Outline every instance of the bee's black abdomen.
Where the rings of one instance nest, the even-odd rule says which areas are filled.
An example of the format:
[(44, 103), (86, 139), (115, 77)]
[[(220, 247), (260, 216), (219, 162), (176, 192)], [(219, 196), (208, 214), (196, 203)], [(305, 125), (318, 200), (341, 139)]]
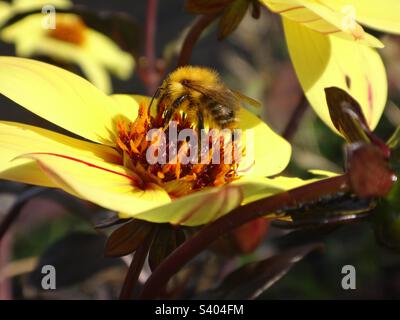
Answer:
[(229, 126), (235, 122), (235, 111), (230, 107), (222, 105), (214, 100), (208, 99), (209, 100), (205, 103), (206, 107), (205, 109), (207, 113), (208, 113), (215, 123), (224, 128), (225, 127)]

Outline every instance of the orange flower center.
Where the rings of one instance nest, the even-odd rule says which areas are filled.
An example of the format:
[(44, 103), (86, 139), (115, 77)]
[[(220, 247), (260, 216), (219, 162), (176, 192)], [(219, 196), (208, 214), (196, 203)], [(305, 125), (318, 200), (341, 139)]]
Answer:
[[(162, 115), (154, 117), (149, 115), (148, 105), (142, 102), (137, 119), (133, 122), (120, 121), (117, 125), (118, 132), (117, 145), (123, 157), (124, 165), (136, 173), (146, 182), (152, 182), (162, 186), (172, 197), (178, 197), (209, 186), (221, 186), (238, 178), (237, 171), (238, 163), (234, 155), (240, 148), (236, 142), (217, 130), (217, 136), (206, 136), (206, 152), (201, 154), (198, 150), (204, 150), (204, 143), (201, 147), (194, 124), (189, 122), (185, 116), (180, 114), (175, 116), (176, 129), (178, 134), (181, 130), (188, 129), (195, 133), (196, 140), (199, 144), (194, 157), (193, 150), (188, 146), (192, 142), (171, 139), (170, 132), (173, 128), (171, 124), (166, 124)], [(167, 159), (167, 163), (152, 161), (156, 158), (162, 158)], [(161, 133), (155, 137), (148, 136), (151, 131)], [(189, 157), (195, 161), (183, 161)], [(171, 148), (176, 148), (174, 153)], [(165, 137), (163, 141), (160, 137)], [(218, 161), (214, 161), (217, 157)]]
[(65, 16), (59, 15), (61, 16), (57, 16), (57, 21), (56, 28), (48, 31), (48, 36), (61, 41), (71, 43), (80, 46), (85, 42), (86, 38), (86, 32), (87, 28), (85, 24), (79, 17), (75, 16)]

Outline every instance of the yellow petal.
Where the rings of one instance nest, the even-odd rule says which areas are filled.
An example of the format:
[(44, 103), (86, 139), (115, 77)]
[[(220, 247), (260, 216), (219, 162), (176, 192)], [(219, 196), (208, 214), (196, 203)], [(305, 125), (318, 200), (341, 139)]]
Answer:
[[(70, 61), (70, 62), (78, 64), (81, 68), (85, 77), (94, 85), (99, 89), (105, 93), (109, 94), (113, 91), (112, 86), (112, 82), (109, 74), (105, 68), (100, 64), (97, 61), (93, 60), (91, 56), (84, 54), (80, 54), (78, 58), (74, 61)], [(48, 55), (54, 57), (56, 55)], [(63, 47), (61, 46), (58, 48), (60, 49)], [(68, 56), (72, 57), (73, 55)]]
[(326, 124), (335, 130), (330, 118), (323, 88), (335, 86), (347, 91), (360, 103), (368, 123), (372, 129), (376, 127), (385, 106), (387, 97), (387, 81), (385, 69), (382, 60), (377, 52), (373, 49), (354, 42), (348, 41), (332, 36), (325, 36), (284, 18), (285, 34), (291, 58), (301, 85), (309, 101), (316, 112)]
[(332, 35), (349, 40), (356, 40), (360, 43), (375, 47), (383, 47), (383, 44), (378, 39), (367, 33), (363, 29), (356, 21), (353, 16), (352, 12), (350, 12), (339, 10), (334, 10), (320, 2), (309, 0), (259, 0), (272, 11), (280, 14), (287, 19), (294, 21), (306, 27), (325, 35)]
[(227, 213), (239, 206), (242, 199), (242, 191), (239, 186), (228, 186), (206, 189), (174, 200), (168, 204), (158, 207), (154, 209), (131, 215), (126, 211), (120, 214), (121, 218), (133, 217), (151, 222), (162, 223), (169, 223), (190, 226), (198, 226), (210, 222)]
[(317, 176), (328, 177), (332, 177), (338, 175), (338, 173), (333, 172), (324, 170), (316, 169), (308, 170), (308, 172), (312, 174)]
[(277, 174), (284, 170), (288, 164), (291, 156), (291, 146), (286, 140), (277, 134), (265, 123), (252, 113), (244, 108), (241, 108), (238, 114), (239, 122), (239, 128), (245, 132), (245, 140), (246, 154), (240, 163), (238, 170), (241, 175), (265, 176), (269, 176)]
[(35, 54), (35, 47), (44, 36), (47, 32), (42, 25), (42, 20), (43, 18), (41, 14), (32, 14), (27, 17), (16, 22), (2, 29), (0, 34), (2, 40), (6, 42), (15, 43), (16, 47), (16, 54), (25, 57)]
[(87, 40), (84, 46), (84, 49), (91, 58), (95, 60), (109, 70), (111, 73), (116, 75), (120, 79), (124, 80), (128, 79), (131, 75), (135, 66), (135, 62), (132, 56), (126, 52), (120, 49), (111, 39), (100, 33), (90, 28), (87, 32)]
[(169, 222), (175, 224), (190, 226), (196, 226), (208, 223), (228, 213), (242, 204), (246, 204), (271, 195), (312, 182), (295, 178), (287, 178), (285, 177), (273, 179), (248, 177), (243, 178), (231, 184), (220, 187), (208, 188), (181, 198), (176, 199), (169, 203), (152, 210), (133, 215), (125, 213), (120, 214), (120, 218), (134, 217), (152, 222), (163, 223)]
[(139, 108), (139, 104), (144, 100), (142, 99), (148, 99), (147, 97), (121, 94), (110, 95), (115, 100), (115, 104), (117, 109), (117, 113), (120, 118), (118, 119), (123, 120), (124, 120), (132, 122), (135, 121), (138, 115)]
[(68, 0), (50, 0), (52, 1), (46, 0), (13, 0), (12, 5), (14, 10), (18, 12), (24, 12), (36, 9), (41, 8), (46, 5), (52, 5), (56, 7), (57, 8), (68, 8), (72, 6), (72, 2)]
[(11, 7), (8, 3), (4, 2), (0, 2), (0, 26), (10, 17), (11, 11)]
[[(171, 201), (167, 193), (158, 187), (150, 184), (143, 186), (139, 178), (129, 170), (113, 163), (120, 159), (114, 150), (103, 146), (77, 140), (42, 129), (13, 123), (1, 123), (0, 128), (1, 174), (2, 178), (60, 188), (76, 196), (93, 202), (108, 209), (124, 212), (126, 217), (128, 216), (155, 222), (164, 222), (181, 223), (185, 225), (199, 225), (209, 222), (230, 211), (244, 202), (281, 191), (267, 179), (245, 177), (227, 186), (218, 188), (212, 188), (181, 198)], [(40, 171), (33, 161), (39, 165)]]
[(254, 185), (249, 189), (250, 185), (248, 184), (243, 187), (247, 192), (242, 203), (243, 204), (247, 204), (266, 197), (285, 191), (305, 185), (321, 179), (311, 179), (305, 180), (298, 178), (279, 176), (280, 177), (263, 179), (257, 178), (252, 178), (253, 182), (257, 182), (257, 190)]
[(81, 77), (57, 67), (33, 60), (13, 57), (0, 57), (0, 93), (34, 113), (67, 130), (90, 140), (114, 146), (115, 119), (117, 115), (117, 108), (114, 101)]
[(124, 167), (92, 159), (71, 157), (63, 154), (49, 153), (32, 153), (19, 156), (22, 159), (28, 159), (35, 160), (46, 175), (60, 188), (76, 196), (94, 203), (111, 210), (127, 212), (133, 214), (158, 207), (163, 204), (170, 202), (170, 198), (166, 192), (158, 186), (149, 183), (142, 186), (141, 181), (134, 173)]
[(321, 0), (321, 2), (335, 10), (341, 10), (347, 6), (353, 6), (357, 21), (370, 27), (387, 32), (400, 33), (400, 1), (396, 0), (383, 0), (377, 1), (355, 0)]
[(114, 149), (104, 146), (75, 139), (43, 129), (17, 123), (1, 121), (0, 124), (0, 178), (10, 180), (31, 184), (54, 187), (55, 185), (37, 166), (32, 160), (24, 159), (15, 159), (20, 155), (25, 153), (40, 152), (60, 152), (75, 157), (83, 157), (100, 161), (115, 162), (119, 162), (119, 155)]

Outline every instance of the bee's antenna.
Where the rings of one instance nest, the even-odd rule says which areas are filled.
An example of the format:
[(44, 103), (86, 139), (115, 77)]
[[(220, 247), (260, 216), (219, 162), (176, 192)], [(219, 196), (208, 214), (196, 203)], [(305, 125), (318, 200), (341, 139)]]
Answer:
[(151, 99), (148, 109), (148, 113), (150, 114), (152, 105), (154, 100), (157, 98), (158, 98), (158, 97), (160, 93), (160, 87), (158, 87)]

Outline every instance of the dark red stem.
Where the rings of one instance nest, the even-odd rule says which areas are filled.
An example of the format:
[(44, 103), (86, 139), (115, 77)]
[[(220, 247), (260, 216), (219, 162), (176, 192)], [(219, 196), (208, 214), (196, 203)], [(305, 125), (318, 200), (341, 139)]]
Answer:
[(259, 200), (237, 208), (227, 215), (206, 226), (202, 229), (190, 239), (185, 242), (180, 246), (160, 264), (150, 277), (145, 284), (141, 295), (141, 299), (154, 299), (165, 286), (173, 275), (177, 272), (188, 262), (221, 236), (231, 230), (245, 223), (270, 213), (274, 213), (286, 207), (295, 207), (301, 203), (318, 199), (323, 196), (336, 193), (350, 190), (347, 174), (322, 180)]
[(139, 277), (147, 256), (151, 243), (151, 239), (147, 239), (136, 251), (130, 265), (127, 273), (121, 290), (119, 300), (130, 300), (133, 296), (133, 292), (134, 288), (138, 281)]
[(146, 26), (145, 29), (145, 55), (146, 59), (142, 77), (146, 88), (147, 94), (151, 96), (153, 95), (157, 88), (160, 76), (157, 67), (155, 48), (157, 21), (157, 14), (158, 0), (148, 0), (147, 3)]
[(282, 135), (285, 139), (289, 141), (292, 139), (296, 132), (299, 126), (301, 120), (307, 109), (308, 105), (308, 101), (304, 94), (302, 94), (302, 95), (289, 120), (284, 131), (283, 131)]
[(177, 67), (188, 65), (194, 48), (203, 31), (220, 15), (218, 14), (207, 14), (209, 15), (204, 15), (197, 19), (186, 36), (178, 59)]
[(155, 33), (157, 22), (157, 4), (158, 6), (157, 0), (148, 0), (147, 14), (146, 23), (146, 54), (147, 60), (150, 66), (155, 66), (156, 61), (155, 52)]

